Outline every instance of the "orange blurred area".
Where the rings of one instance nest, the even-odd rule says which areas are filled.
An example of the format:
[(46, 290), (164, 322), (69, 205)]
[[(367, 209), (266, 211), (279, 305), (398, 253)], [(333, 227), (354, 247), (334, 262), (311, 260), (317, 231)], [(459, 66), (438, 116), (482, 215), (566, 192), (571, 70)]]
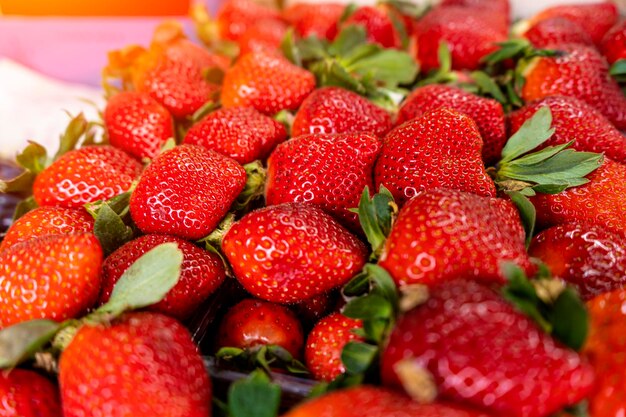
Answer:
[(190, 6), (190, 0), (159, 1), (151, 0), (0, 0), (0, 15), (49, 16), (182, 16), (187, 14)]

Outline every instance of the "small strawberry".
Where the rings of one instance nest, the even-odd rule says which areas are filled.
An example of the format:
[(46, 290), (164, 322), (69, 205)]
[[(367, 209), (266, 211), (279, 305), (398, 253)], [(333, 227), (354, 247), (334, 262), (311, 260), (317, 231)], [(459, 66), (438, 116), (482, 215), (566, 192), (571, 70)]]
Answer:
[(351, 234), (330, 216), (317, 207), (303, 204), (290, 203), (259, 209), (248, 214), (232, 226), (223, 239), (222, 249), (233, 269), (236, 278), (250, 293), (259, 298), (274, 302), (285, 303), (302, 301), (344, 284), (364, 266), (368, 252), (364, 244)]
[(142, 170), (142, 166), (138, 161), (119, 149), (109, 146), (87, 146), (64, 154), (37, 176), (33, 186), (33, 194), (36, 201), (40, 206), (57, 206), (69, 208), (79, 208), (85, 204), (99, 200), (107, 200), (128, 190), (133, 182), (140, 174)]
[(608, 231), (598, 226), (590, 226), (572, 223), (550, 228), (535, 236), (529, 249), (529, 255), (541, 259), (549, 268), (553, 275), (575, 285), (584, 299), (590, 299), (597, 295), (622, 287), (626, 285), (626, 240), (622, 236)]
[(301, 320), (305, 328), (310, 328), (321, 319), (336, 310), (338, 302), (339, 302), (337, 293), (333, 291), (321, 294), (305, 300), (301, 302), (290, 305), (291, 308)]
[[(400, 16), (392, 9), (381, 5), (382, 6), (363, 6), (358, 8), (347, 18), (343, 24), (344, 26), (353, 25), (363, 26), (366, 30), (368, 42), (380, 45), (385, 48), (394, 48), (398, 49), (402, 47), (402, 36), (399, 32), (394, 23), (394, 19), (401, 24)], [(397, 16), (391, 16), (394, 12)]]
[(294, 27), (295, 33), (302, 38), (306, 38), (310, 36), (315, 36), (321, 39), (332, 40), (336, 37), (338, 30), (338, 23), (346, 8), (345, 4), (333, 3), (293, 3), (283, 10), (282, 16), (290, 25)]
[(522, 34), (527, 39), (537, 48), (546, 48), (555, 43), (577, 43), (594, 47), (593, 41), (589, 35), (580, 25), (565, 18), (559, 17), (555, 17), (542, 20), (536, 23)]
[(16, 244), (0, 253), (0, 328), (36, 318), (46, 318), (59, 321), (79, 316), (95, 303), (100, 287), (100, 272), (103, 256), (100, 244), (92, 233), (44, 236)]
[(30, 370), (15, 369), (0, 374), (0, 415), (4, 417), (62, 417), (61, 406), (57, 388), (46, 378)]
[(130, 199), (130, 213), (137, 226), (145, 233), (161, 233), (170, 234), (187, 239), (199, 239), (209, 234), (226, 214), (237, 197), (244, 188), (246, 181), (246, 171), (234, 160), (197, 145), (181, 145), (159, 155), (144, 171)]
[(250, 52), (265, 51), (274, 51), (279, 48), (288, 28), (284, 22), (277, 20), (260, 20), (247, 28), (247, 29), (239, 38), (238, 42), (240, 56)]
[(225, 108), (242, 106), (250, 106), (267, 115), (272, 115), (282, 110), (296, 110), (309, 93), (315, 88), (315, 78), (312, 73), (292, 64), (277, 53), (261, 52), (255, 52), (241, 56), (233, 66), (227, 70), (223, 81), (221, 98), (222, 104)]
[(498, 293), (485, 285), (470, 280), (456, 280), (431, 288), (429, 301), (405, 314), (397, 323), (382, 355), (381, 372), (383, 381), (387, 386), (403, 387), (410, 393), (416, 378), (431, 374), (436, 384), (439, 398), (468, 404), (491, 410), (497, 415), (524, 417), (544, 417), (585, 398), (593, 388), (594, 376), (592, 368), (574, 351), (564, 347), (547, 335), (533, 322), (500, 297)]
[(109, 99), (104, 112), (104, 121), (108, 134), (110, 144), (121, 149), (138, 158), (154, 158), (159, 152), (166, 140), (174, 136), (172, 117), (164, 107), (146, 93), (132, 92), (120, 92)]
[(609, 63), (612, 64), (621, 59), (626, 59), (626, 20), (622, 20), (612, 27), (605, 35), (600, 46), (602, 52)]
[(64, 417), (76, 417), (88, 415), (105, 415), (111, 417), (133, 416), (138, 417), (209, 417), (211, 413), (211, 383), (204, 367), (203, 361), (191, 339), (188, 330), (171, 318), (156, 313), (135, 313), (125, 315), (110, 324), (83, 325), (60, 358), (59, 375)]
[(240, 107), (225, 109), (220, 109), (210, 114), (190, 128), (184, 139), (184, 143), (189, 144), (200, 145), (229, 157), (242, 164), (250, 163), (258, 159), (265, 160), (277, 144), (284, 142), (287, 138), (287, 133), (283, 125), (271, 118), (260, 113), (252, 108)]
[(482, 157), (486, 165), (490, 165), (498, 161), (507, 138), (504, 112), (501, 104), (494, 100), (477, 96), (453, 86), (433, 84), (415, 89), (404, 101), (398, 113), (396, 124), (399, 125), (409, 120), (420, 117), (427, 112), (443, 107), (458, 111), (473, 119), (477, 125), (483, 140)]
[(365, 98), (353, 92), (337, 87), (323, 87), (312, 92), (304, 101), (294, 118), (291, 133), (293, 137), (307, 134), (363, 132), (382, 137), (390, 130), (392, 125), (391, 116), (383, 109), (377, 106)]
[(278, 11), (268, 7), (261, 5), (254, 1), (250, 0), (225, 0), (221, 5), (215, 17), (218, 28), (219, 36), (223, 39), (234, 41), (239, 41), (241, 36), (252, 26), (261, 21), (266, 20), (280, 20), (280, 15)]

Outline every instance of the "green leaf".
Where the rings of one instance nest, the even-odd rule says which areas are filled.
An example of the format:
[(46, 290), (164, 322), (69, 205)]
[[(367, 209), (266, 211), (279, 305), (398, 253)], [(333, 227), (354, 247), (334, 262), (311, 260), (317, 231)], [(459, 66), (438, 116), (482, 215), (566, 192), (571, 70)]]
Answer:
[(262, 370), (256, 370), (249, 375), (246, 379), (239, 380), (232, 384), (228, 392), (228, 405), (230, 413), (232, 417), (275, 417), (278, 415), (281, 393), (280, 387), (276, 384), (272, 383), (267, 375)]
[(576, 417), (590, 417), (588, 400), (583, 400), (578, 403), (571, 406), (565, 407), (564, 411)]
[(35, 200), (33, 196), (31, 196), (22, 200), (17, 204), (13, 217), (13, 222), (14, 222), (27, 213), (32, 210), (38, 207), (38, 205)]
[(105, 202), (99, 209), (94, 225), (94, 233), (101, 245), (104, 253), (108, 255), (124, 244), (133, 239), (133, 230), (125, 224), (122, 218)]
[(508, 102), (506, 97), (496, 82), (489, 75), (482, 71), (473, 71), (470, 75), (479, 88), (481, 92), (488, 94), (505, 106)]
[(5, 193), (25, 198), (32, 195), (32, 189), (36, 176), (37, 175), (29, 171), (25, 171), (13, 178), (7, 181), (0, 180), (0, 193)]
[(228, 360), (238, 357), (244, 354), (245, 352), (243, 349), (235, 347), (222, 347), (217, 351), (216, 356), (217, 359)]
[(390, 302), (381, 296), (372, 294), (353, 299), (345, 306), (342, 312), (345, 316), (356, 319), (368, 320), (381, 318), (386, 319), (393, 317), (393, 307)]
[(71, 119), (64, 133), (61, 135), (59, 148), (53, 159), (56, 160), (64, 154), (76, 148), (82, 136), (85, 135), (90, 126), (90, 124), (82, 113), (81, 113)]
[(16, 160), (19, 164), (21, 166), (34, 174), (38, 174), (47, 167), (48, 158), (46, 149), (41, 145), (33, 141), (28, 141), (29, 144), (16, 156)]
[(560, 152), (570, 147), (575, 141), (571, 141), (562, 145), (552, 146), (547, 147), (542, 150), (528, 154), (512, 161), (509, 166), (531, 166), (538, 163), (542, 162), (550, 158)]
[(281, 42), (281, 50), (283, 54), (289, 61), (298, 66), (302, 67), (302, 60), (296, 42), (295, 32), (293, 27), (289, 27), (284, 36)]
[(49, 320), (40, 319), (23, 322), (0, 330), (0, 369), (10, 369), (15, 367), (32, 356), (50, 342), (61, 326), (59, 323)]
[(613, 64), (610, 69), (610, 74), (613, 76), (621, 76), (626, 75), (626, 59), (620, 59)]
[(406, 52), (393, 49), (383, 49), (378, 52), (362, 58), (355, 62), (353, 62), (348, 66), (348, 71), (357, 73), (363, 76), (369, 74), (377, 81), (387, 87), (394, 88), (401, 84), (411, 84), (415, 79), (419, 69), (414, 59)]
[(297, 42), (296, 46), (297, 46), (299, 55), (302, 62), (307, 62), (307, 61), (324, 59), (329, 57), (329, 56), (326, 50), (328, 46), (327, 46), (326, 42), (320, 39), (315, 36), (311, 36)]
[(359, 374), (363, 373), (371, 367), (380, 349), (376, 346), (360, 342), (350, 341), (344, 347), (341, 354), (341, 360), (345, 367), (347, 373), (354, 374)]
[(432, 6), (428, 1), (424, 3), (419, 5), (412, 1), (408, 0), (386, 0), (382, 3), (388, 4), (401, 13), (402, 15), (407, 16), (413, 19), (417, 19), (424, 15)]
[(335, 39), (328, 48), (328, 53), (334, 56), (344, 56), (350, 53), (359, 46), (367, 43), (367, 33), (365, 28), (360, 25), (348, 25), (342, 29)]
[(553, 328), (552, 335), (566, 345), (573, 349), (578, 351), (583, 347), (589, 331), (589, 316), (584, 304), (574, 289), (567, 287), (559, 296), (554, 303), (548, 315)]
[(507, 192), (511, 199), (518, 209), (525, 231), (526, 237), (526, 247), (528, 248), (531, 242), (533, 236), (536, 220), (536, 210), (533, 204), (522, 194), (518, 192)]
[(482, 58), (481, 61), (489, 65), (494, 65), (506, 60), (518, 57), (525, 54), (532, 47), (529, 41), (525, 39), (520, 38), (518, 39), (512, 39), (504, 42), (498, 43), (499, 49)]
[(375, 295), (379, 295), (389, 302), (396, 313), (399, 300), (398, 290), (392, 277), (385, 269), (377, 265), (368, 263), (364, 266), (364, 270), (368, 275), (374, 287), (372, 294)]
[(243, 190), (237, 198), (232, 207), (232, 210), (237, 211), (243, 211), (247, 210), (252, 202), (263, 196), (266, 182), (267, 172), (260, 160), (259, 160), (246, 164), (244, 167), (247, 176), (246, 183)]
[(514, 161), (505, 165), (503, 164), (498, 172), (499, 176), (527, 182), (533, 182), (537, 184), (566, 184), (569, 186), (576, 186), (581, 184), (581, 180), (587, 175), (601, 166), (603, 161), (603, 155), (589, 152), (579, 152), (572, 149), (567, 149), (560, 152), (548, 159), (537, 164), (526, 166), (528, 165), (518, 164)]
[(368, 272), (362, 271), (353, 278), (344, 286), (342, 290), (342, 294), (347, 297), (351, 297), (358, 296), (364, 294), (368, 292), (370, 288), (370, 278)]
[(341, 16), (340, 17), (338, 22), (341, 23), (345, 22), (358, 8), (358, 4), (354, 3), (349, 3), (345, 8)]
[(552, 116), (550, 108), (546, 106), (539, 109), (532, 117), (525, 121), (518, 131), (508, 140), (502, 151), (502, 156), (501, 165), (529, 152), (545, 142), (553, 135), (554, 131), (551, 127), (552, 121)]
[(452, 59), (451, 52), (447, 43), (448, 42), (440, 42), (438, 49), (438, 58), (439, 66), (438, 73), (449, 73), (452, 68)]
[(372, 249), (372, 259), (377, 259), (381, 253), (392, 226), (396, 209), (393, 197), (387, 188), (381, 185), (379, 192), (370, 198), (369, 188), (365, 187), (361, 196), (358, 209), (359, 219), (361, 226)]
[(360, 328), (353, 329), (353, 333), (359, 334), (362, 330), (362, 337), (368, 341), (378, 344), (382, 343), (386, 334), (387, 330), (389, 326), (389, 319), (373, 319), (371, 320), (365, 320), (363, 323), (363, 329), (358, 329)]

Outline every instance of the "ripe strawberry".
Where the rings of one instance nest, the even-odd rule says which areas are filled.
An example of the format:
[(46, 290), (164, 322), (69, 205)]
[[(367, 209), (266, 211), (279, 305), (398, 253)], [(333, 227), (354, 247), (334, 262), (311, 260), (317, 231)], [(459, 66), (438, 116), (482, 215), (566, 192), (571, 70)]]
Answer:
[(545, 333), (529, 318), (517, 311), (494, 290), (477, 282), (466, 280), (456, 280), (431, 288), (427, 303), (406, 313), (398, 322), (382, 355), (381, 372), (383, 381), (387, 386), (408, 387), (417, 369), (422, 368), (431, 373), (437, 386), (440, 398), (469, 404), (494, 411), (496, 415), (524, 417), (544, 417), (586, 397), (593, 387), (594, 374), (592, 368), (574, 351), (562, 346)]
[(376, 7), (372, 6), (363, 6), (356, 9), (344, 22), (343, 26), (356, 25), (364, 27), (366, 31), (368, 41), (379, 45), (385, 48), (402, 48), (402, 39), (400, 34), (394, 24), (394, 17), (397, 21), (401, 21), (399, 15), (393, 16), (389, 15), (396, 12), (388, 7), (380, 6)]
[(351, 341), (359, 341), (363, 339), (351, 331), (362, 327), (361, 321), (349, 318), (339, 313), (334, 313), (319, 321), (312, 329), (307, 338), (305, 353), (305, 362), (313, 377), (318, 380), (331, 381), (338, 376), (346, 371), (341, 359), (341, 354), (344, 346)]
[(70, 209), (58, 207), (39, 207), (27, 213), (12, 224), (4, 238), (0, 244), (0, 252), (1, 252), (18, 243), (32, 239), (37, 237), (60, 234), (67, 235), (93, 231), (94, 223), (94, 219), (83, 209)]
[(482, 157), (486, 165), (494, 164), (500, 158), (502, 149), (507, 139), (506, 135), (504, 111), (501, 104), (494, 100), (480, 97), (453, 86), (433, 84), (415, 89), (404, 101), (398, 113), (397, 126), (409, 120), (420, 117), (425, 113), (443, 107), (458, 111), (473, 119), (477, 125), (483, 140)]
[(626, 20), (622, 20), (610, 29), (605, 35), (600, 46), (601, 46), (601, 50), (609, 63), (612, 64), (620, 59), (626, 59)]
[(580, 25), (565, 18), (559, 17), (554, 17), (539, 21), (529, 28), (523, 35), (528, 40), (537, 48), (546, 48), (555, 43), (576, 43), (591, 46), (595, 46), (590, 36)]
[(346, 5), (337, 3), (319, 3), (291, 3), (282, 13), (283, 19), (293, 26), (296, 34), (302, 38), (306, 38), (310, 36), (315, 36), (321, 39), (332, 40), (336, 37), (338, 30), (338, 24), (340, 17), (343, 15)]
[(234, 306), (227, 312), (220, 325), (217, 341), (218, 347), (237, 347), (243, 349), (256, 347), (260, 345), (276, 345), (285, 349), (295, 358), (301, 358), (304, 341), (304, 337), (301, 323), (293, 312), (286, 307), (265, 301), (252, 299), (245, 299)]
[(243, 55), (250, 52), (265, 51), (274, 51), (279, 48), (288, 28), (284, 22), (277, 20), (261, 20), (251, 25), (238, 39), (239, 50), (239, 54)]
[(367, 259), (367, 250), (364, 244), (351, 234), (330, 216), (315, 206), (293, 203), (263, 208), (249, 213), (231, 227), (223, 239), (222, 248), (232, 267), (236, 278), (250, 293), (259, 298), (278, 303), (298, 302), (315, 296), (344, 284), (362, 268)]
[(140, 174), (143, 166), (136, 160), (121, 150), (110, 146), (88, 146), (76, 150), (68, 151), (38, 175), (33, 186), (33, 194), (36, 201), (40, 206), (57, 206), (69, 208), (79, 208), (85, 204), (99, 200), (107, 200), (128, 190), (133, 182)]
[(529, 249), (530, 255), (541, 259), (550, 269), (553, 275), (575, 285), (584, 299), (590, 299), (597, 295), (622, 287), (626, 285), (626, 240), (622, 236), (608, 231), (598, 226), (590, 226), (572, 223), (550, 228), (535, 236)]
[(246, 184), (246, 174), (244, 169), (234, 160), (197, 145), (181, 145), (159, 155), (144, 171), (130, 199), (130, 212), (133, 220), (143, 233), (161, 233), (170, 234), (187, 239), (199, 239), (209, 234), (226, 214)]
[(115, 284), (126, 270), (140, 257), (151, 249), (163, 243), (170, 242), (176, 242), (184, 256), (181, 268), (181, 277), (173, 289), (158, 303), (150, 307), (150, 310), (159, 312), (183, 320), (189, 317), (203, 301), (219, 287), (226, 277), (223, 263), (218, 255), (204, 250), (188, 242), (176, 237), (164, 235), (145, 235), (125, 244), (107, 257), (103, 265), (103, 279), (99, 302), (103, 304), (108, 301)]
[(312, 92), (304, 101), (294, 118), (291, 133), (293, 137), (307, 134), (363, 132), (382, 137), (392, 128), (391, 116), (383, 109), (377, 106), (365, 98), (353, 92), (337, 87), (323, 87)]
[(315, 88), (315, 78), (312, 73), (294, 65), (276, 53), (262, 52), (255, 52), (241, 56), (233, 66), (227, 70), (223, 82), (221, 98), (222, 104), (225, 108), (243, 106), (250, 106), (265, 114), (272, 115), (282, 110), (296, 110), (309, 93)]
[(121, 149), (138, 158), (154, 158), (159, 152), (162, 145), (170, 138), (174, 136), (172, 118), (168, 111), (155, 100), (146, 93), (132, 92), (121, 92), (110, 98), (104, 111), (104, 121), (109, 137), (109, 141), (112, 145)]
[(267, 158), (276, 145), (287, 140), (287, 133), (283, 125), (271, 118), (260, 113), (252, 108), (240, 107), (235, 107), (228, 109), (220, 109), (210, 114), (190, 128), (184, 139), (184, 143), (198, 145), (208, 148), (233, 159), (241, 164), (245, 164), (255, 160)]
[(252, 26), (260, 21), (267, 20), (280, 20), (280, 15), (278, 11), (268, 7), (263, 6), (252, 0), (225, 0), (221, 5), (215, 17), (218, 27), (220, 38), (233, 41), (239, 41), (240, 37)]
[(460, 277), (496, 282), (504, 282), (500, 270), (500, 262), (507, 261), (515, 263), (527, 271), (532, 269), (524, 244), (525, 234), (515, 206), (509, 201), (496, 198), (487, 198), (459, 191), (446, 189), (437, 189), (424, 192), (410, 200), (401, 210), (388, 238), (379, 261), (380, 265), (390, 273), (398, 285), (417, 284), (434, 284)]
[(392, 194), (397, 204), (401, 206), (421, 191), (442, 187), (471, 192), (483, 196), (494, 197), (496, 193), (494, 183), (486, 172), (481, 156), (482, 138), (475, 122), (467, 116), (447, 108), (438, 108), (395, 128), (384, 138), (383, 147), (376, 164), (374, 177), (377, 189), (383, 184)]
[(610, 76), (607, 62), (595, 48), (578, 44), (552, 44), (549, 48), (561, 51), (563, 55), (555, 57), (545, 57), (537, 58), (535, 62), (529, 65), (524, 73), (525, 81), (522, 91), (522, 98), (527, 102), (550, 96), (559, 95), (575, 97), (585, 102), (598, 110), (619, 129), (626, 129), (626, 99), (616, 82)]
[(508, 27), (510, 20), (510, 5), (509, 0), (442, 0), (439, 4), (442, 6), (462, 6), (471, 10), (467, 11), (471, 13), (477, 10), (484, 10), (489, 11), (492, 13), (497, 13), (501, 15), (503, 20), (503, 24)]
[(49, 380), (33, 371), (20, 369), (15, 369), (0, 374), (0, 415), (8, 417), (62, 417), (59, 395), (55, 386)]
[(16, 244), (0, 253), (0, 329), (29, 319), (46, 318), (59, 321), (75, 317), (83, 313), (95, 303), (100, 287), (100, 271), (103, 255), (99, 242), (92, 233), (44, 236)]
[(266, 185), (266, 204), (271, 205), (292, 202), (312, 204), (324, 209), (355, 231), (361, 230), (357, 214), (349, 210), (357, 207), (365, 186), (373, 189), (372, 174), (375, 162), (381, 148), (380, 140), (374, 136), (363, 133), (346, 133), (344, 134), (316, 134), (300, 136), (278, 146), (269, 158)]
[(90, 415), (105, 415), (109, 417), (133, 416), (138, 417), (209, 417), (211, 413), (211, 384), (202, 360), (187, 330), (172, 318), (154, 313), (135, 313), (126, 315), (110, 324), (84, 325), (61, 355), (59, 376), (64, 417), (76, 417)]
[(300, 319), (304, 326), (309, 329), (321, 319), (333, 311), (337, 309), (337, 305), (340, 301), (336, 292), (333, 291), (321, 294), (305, 300), (301, 302), (290, 305), (291, 308)]
[(573, 97), (551, 96), (530, 103), (509, 115), (510, 130), (512, 134), (518, 131), (523, 123), (535, 114), (540, 107), (549, 107), (552, 114), (552, 126), (555, 130), (553, 136), (540, 147), (564, 144), (574, 140), (572, 148), (577, 150), (603, 153), (608, 157), (619, 162), (626, 162), (626, 139), (599, 111), (585, 103)]

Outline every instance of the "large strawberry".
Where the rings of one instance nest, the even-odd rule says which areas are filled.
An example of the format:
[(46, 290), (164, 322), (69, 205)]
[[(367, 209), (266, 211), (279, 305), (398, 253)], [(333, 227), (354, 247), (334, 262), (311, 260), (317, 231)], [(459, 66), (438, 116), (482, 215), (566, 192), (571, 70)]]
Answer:
[(49, 380), (33, 371), (21, 369), (14, 369), (0, 375), (0, 415), (7, 417), (62, 417), (61, 406), (58, 391), (54, 384)]
[(76, 417), (90, 415), (106, 415), (110, 417), (132, 416), (137, 417), (209, 417), (211, 413), (211, 384), (202, 360), (187, 330), (172, 318), (153, 313), (135, 313), (126, 315), (110, 324), (83, 325), (61, 356), (59, 377), (64, 417)]
[(442, 0), (439, 4), (442, 6), (462, 6), (468, 9), (468, 13), (471, 13), (476, 10), (487, 10), (491, 12), (500, 14), (504, 25), (508, 26), (510, 19), (510, 4), (509, 0)]
[(239, 282), (254, 296), (270, 301), (283, 303), (302, 301), (344, 284), (363, 267), (366, 261), (367, 251), (364, 244), (323, 211), (315, 206), (293, 203), (267, 207), (251, 212), (232, 226), (223, 239), (222, 250), (228, 259)]
[(562, 17), (554, 17), (541, 20), (533, 25), (522, 34), (527, 39), (537, 48), (545, 48), (552, 44), (559, 43), (577, 43), (592, 46), (594, 45), (593, 41), (588, 33), (578, 24)]
[(626, 20), (622, 20), (610, 29), (605, 35), (601, 44), (601, 49), (608, 62), (612, 64), (621, 59), (626, 59)]
[(221, 5), (215, 16), (219, 37), (232, 41), (239, 41), (240, 37), (252, 26), (260, 21), (267, 20), (280, 20), (280, 15), (278, 11), (268, 7), (261, 5), (254, 1), (250, 0), (225, 0)]
[(239, 38), (238, 42), (239, 48), (239, 53), (242, 55), (252, 52), (261, 51), (275, 51), (280, 47), (281, 43), (284, 38), (288, 28), (284, 22), (277, 20), (260, 20), (247, 28), (247, 29)]
[(303, 3), (297, 2), (291, 4), (283, 10), (282, 16), (290, 25), (294, 27), (296, 34), (303, 38), (311, 36), (316, 36), (321, 39), (333, 40), (336, 37), (338, 29), (338, 23), (346, 7), (344, 4), (334, 3)]
[(394, 21), (402, 24), (399, 16), (394, 9), (382, 5), (378, 6), (363, 6), (356, 9), (345, 21), (342, 25), (356, 25), (363, 26), (366, 30), (368, 41), (379, 45), (385, 48), (398, 48), (402, 47), (403, 40), (401, 34), (398, 30)]
[(550, 337), (530, 319), (516, 310), (489, 287), (470, 280), (456, 280), (431, 288), (429, 301), (405, 314), (398, 322), (382, 355), (381, 372), (384, 384), (404, 388), (411, 393), (417, 378), (423, 378), (430, 373), (437, 386), (439, 396), (443, 399), (458, 401), (492, 410), (497, 415), (524, 417), (543, 417), (560, 410), (563, 406), (573, 404), (585, 398), (593, 388), (594, 376), (592, 368), (574, 351), (564, 347)]
[(131, 196), (130, 205), (130, 213), (137, 226), (145, 233), (166, 233), (189, 239), (199, 239), (209, 234), (226, 214), (246, 184), (246, 174), (244, 168), (233, 160), (208, 149), (195, 145), (182, 145), (160, 154), (144, 172)]

